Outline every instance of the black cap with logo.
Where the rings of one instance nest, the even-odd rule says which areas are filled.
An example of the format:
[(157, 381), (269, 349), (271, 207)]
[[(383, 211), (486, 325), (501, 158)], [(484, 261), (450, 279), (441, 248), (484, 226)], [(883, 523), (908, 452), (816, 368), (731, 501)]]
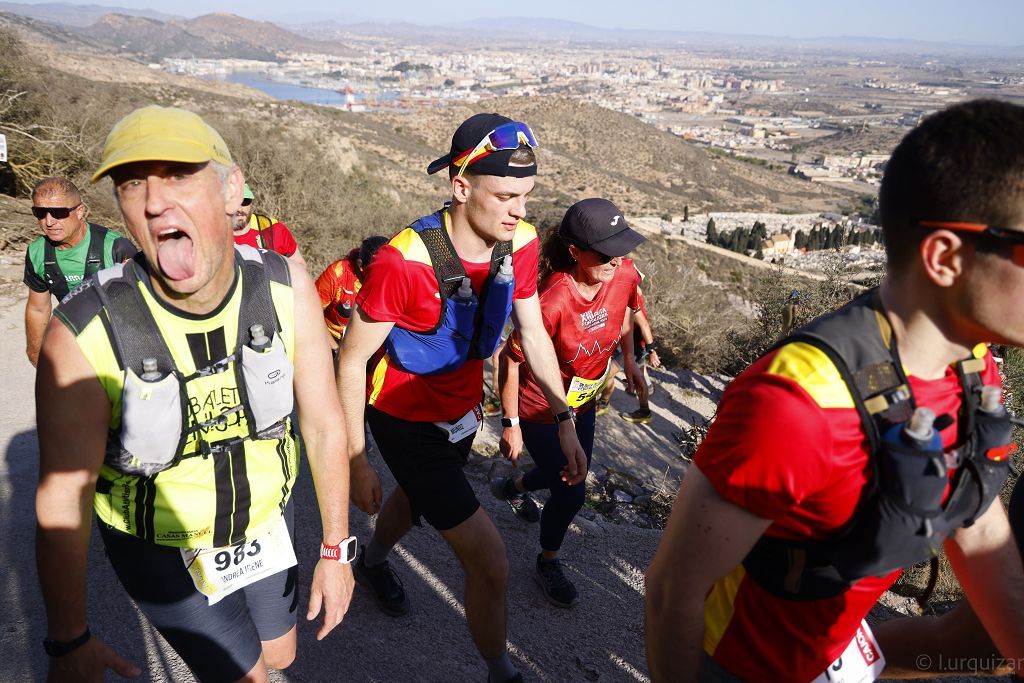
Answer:
[[(476, 148), (484, 138), (501, 125), (513, 122), (510, 118), (494, 113), (478, 113), (465, 120), (458, 128), (452, 138), (450, 152), (432, 162), (427, 169), (427, 174), (433, 174), (449, 166), (462, 155)], [(522, 178), (536, 175), (537, 169), (536, 163), (527, 166), (509, 165), (509, 161), (515, 149), (494, 151), (471, 162), (473, 173), (479, 175), (509, 176)]]
[(591, 249), (607, 256), (613, 257), (624, 256), (646, 241), (646, 238), (629, 227), (622, 212), (611, 201), (600, 198), (589, 198), (577, 202), (568, 209), (558, 230), (559, 237), (564, 241), (585, 249)]

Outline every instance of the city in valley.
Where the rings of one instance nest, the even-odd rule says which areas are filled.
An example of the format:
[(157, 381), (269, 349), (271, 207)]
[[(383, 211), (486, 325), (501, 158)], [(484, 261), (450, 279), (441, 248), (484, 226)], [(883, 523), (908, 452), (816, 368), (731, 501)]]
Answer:
[(357, 112), (370, 110), (413, 111), (510, 95), (564, 95), (627, 114), (712, 151), (817, 183), (832, 184), (864, 199), (864, 211), (857, 215), (821, 214), (750, 214), (668, 215), (646, 218), (646, 225), (703, 241), (711, 218), (719, 232), (762, 223), (768, 238), (746, 252), (815, 270), (823, 263), (795, 234), (840, 229), (845, 241), (837, 246), (848, 263), (868, 269), (882, 262), (881, 245), (849, 236), (872, 231), (873, 196), (892, 147), (926, 115), (954, 102), (975, 97), (993, 97), (1024, 102), (1024, 74), (1019, 53), (993, 54), (941, 45), (909, 46), (891, 41), (766, 41), (717, 45), (711, 40), (604, 41), (581, 39), (535, 41), (529, 52), (499, 43), (463, 45), (436, 35), (368, 35), (337, 26), (293, 30), (350, 47), (350, 55), (281, 52), (276, 60), (165, 58), (150, 66), (176, 73), (234, 80), (261, 88), (273, 83), (303, 86), (302, 96), (313, 102)]

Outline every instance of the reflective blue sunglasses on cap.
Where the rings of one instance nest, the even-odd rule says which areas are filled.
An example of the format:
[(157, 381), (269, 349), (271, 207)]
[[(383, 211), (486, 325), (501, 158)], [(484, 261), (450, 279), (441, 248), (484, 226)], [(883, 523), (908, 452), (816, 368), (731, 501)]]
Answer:
[(523, 144), (535, 149), (539, 144), (533, 132), (527, 124), (515, 121), (500, 125), (485, 136), (474, 148), (454, 159), (452, 163), (460, 167), (458, 176), (462, 176), (466, 168), (474, 162), (495, 151), (516, 149)]

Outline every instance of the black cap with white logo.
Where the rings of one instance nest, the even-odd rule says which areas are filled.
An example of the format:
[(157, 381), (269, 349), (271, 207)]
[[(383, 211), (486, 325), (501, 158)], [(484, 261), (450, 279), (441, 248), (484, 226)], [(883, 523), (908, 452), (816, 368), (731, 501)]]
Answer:
[(577, 202), (568, 209), (558, 230), (558, 234), (563, 241), (574, 244), (581, 248), (593, 250), (610, 257), (626, 256), (647, 239), (629, 227), (621, 210), (608, 200), (600, 198), (589, 198)]

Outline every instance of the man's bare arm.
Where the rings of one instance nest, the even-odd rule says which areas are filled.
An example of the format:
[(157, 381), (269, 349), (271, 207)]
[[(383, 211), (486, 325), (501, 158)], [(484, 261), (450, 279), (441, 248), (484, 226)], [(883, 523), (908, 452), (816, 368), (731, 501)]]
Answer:
[(1017, 662), (1019, 675), (1024, 661), (1024, 621), (1020, 618), (1024, 611), (1024, 567), (1003, 506), (997, 501), (970, 527), (958, 530), (945, 544), (948, 558), (973, 608), (1001, 653), (1008, 660)]
[(696, 681), (701, 659), (704, 624), (703, 612), (705, 596), (716, 581), (735, 569), (771, 523), (721, 498), (704, 475), (695, 465), (691, 465), (686, 473), (667, 525), (653, 560), (645, 575), (645, 601), (647, 658), (653, 681)]
[(30, 362), (35, 368), (37, 364), (44, 333), (52, 312), (52, 299), (49, 291), (39, 292), (30, 289), (25, 310), (26, 352)]
[(369, 515), (376, 514), (380, 508), (382, 495), (379, 479), (366, 457), (364, 422), (366, 397), (366, 364), (384, 342), (395, 323), (375, 321), (356, 306), (341, 343), (336, 366), (337, 391), (343, 408), (347, 437), (347, 453), (350, 463), (352, 486), (352, 502)]
[[(40, 450), (40, 471), (36, 499), (36, 563), (47, 616), (47, 636), (55, 640), (68, 641), (80, 636), (87, 627), (86, 600), (86, 573), (91, 526), (91, 508), (98, 474), (103, 461), (110, 415), (110, 402), (93, 369), (80, 350), (72, 334), (57, 318), (50, 321), (45, 344), (42, 348), (36, 381), (37, 428)], [(94, 636), (85, 645), (51, 662), (51, 677), (58, 680), (77, 677), (101, 677), (104, 669), (110, 667), (123, 676), (137, 676), (140, 672), (136, 666), (121, 658)]]
[[(326, 332), (318, 297), (311, 279), (303, 267), (292, 264), (291, 269), (295, 306), (294, 389), (300, 424), (319, 506), (325, 545), (335, 545), (348, 537), (349, 470), (347, 461), (344, 421), (331, 372), (331, 357), (325, 337)], [(350, 566), (327, 560), (320, 560), (315, 570), (307, 619), (313, 619), (325, 606), (324, 621), (317, 634), (318, 639), (325, 637), (342, 619), (348, 608), (354, 584)]]

